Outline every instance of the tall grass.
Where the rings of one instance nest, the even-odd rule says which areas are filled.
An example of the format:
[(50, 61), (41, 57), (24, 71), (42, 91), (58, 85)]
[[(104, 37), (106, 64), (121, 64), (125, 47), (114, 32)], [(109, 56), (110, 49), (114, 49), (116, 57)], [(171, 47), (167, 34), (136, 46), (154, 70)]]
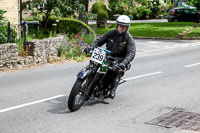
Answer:
[[(24, 42), (24, 38), (22, 37), (18, 39), (17, 38), (16, 42), (18, 50), (19, 55), (23, 55), (22, 54), (24, 50), (23, 48)], [(34, 40), (33, 39), (33, 37), (29, 35), (26, 36), (26, 41)]]

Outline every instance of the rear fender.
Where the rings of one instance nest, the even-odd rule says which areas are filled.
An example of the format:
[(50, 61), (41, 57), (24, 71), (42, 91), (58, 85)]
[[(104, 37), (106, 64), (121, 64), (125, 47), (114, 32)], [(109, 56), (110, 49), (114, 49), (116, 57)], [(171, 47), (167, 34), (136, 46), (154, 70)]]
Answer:
[(93, 72), (91, 71), (93, 70), (84, 68), (77, 74), (77, 78), (81, 79), (85, 79), (85, 78)]

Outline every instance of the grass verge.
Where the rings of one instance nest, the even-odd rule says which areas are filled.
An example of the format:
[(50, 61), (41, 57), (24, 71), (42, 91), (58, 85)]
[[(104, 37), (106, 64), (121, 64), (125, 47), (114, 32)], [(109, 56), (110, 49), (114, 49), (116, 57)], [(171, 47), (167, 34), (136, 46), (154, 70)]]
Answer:
[(195, 30), (193, 30), (186, 35), (183, 37), (187, 39), (187, 38), (198, 39), (200, 39), (200, 25), (197, 27), (193, 29)]
[[(132, 23), (130, 28), (129, 31), (133, 37), (145, 37), (162, 38), (167, 38), (165, 39), (175, 38), (173, 39), (177, 38), (178, 35), (182, 33), (189, 28), (193, 27), (196, 23), (190, 22), (167, 22), (163, 23)], [(103, 29), (105, 28), (101, 27), (96, 30), (96, 34), (103, 34), (113, 29), (115, 29), (115, 24), (114, 24), (107, 29)]]

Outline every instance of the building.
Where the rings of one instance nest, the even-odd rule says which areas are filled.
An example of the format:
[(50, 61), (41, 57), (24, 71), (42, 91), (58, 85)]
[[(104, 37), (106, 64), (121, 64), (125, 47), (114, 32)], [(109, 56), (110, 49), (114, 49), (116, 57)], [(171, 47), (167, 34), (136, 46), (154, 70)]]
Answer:
[(11, 25), (18, 29), (19, 29), (20, 19), (20, 13), (19, 15), (20, 8), (20, 4), (19, 0), (0, 0), (0, 10), (2, 10), (6, 11), (5, 16), (7, 20), (11, 23)]
[[(7, 12), (4, 15), (7, 20), (11, 23), (11, 26), (15, 28), (18, 33), (20, 33), (20, 21), (22, 18), (20, 20), (20, 2), (24, 3), (22, 2), (33, 1), (31, 0), (0, 0), (0, 10), (3, 10)], [(18, 38), (20, 35), (21, 34), (18, 34)]]

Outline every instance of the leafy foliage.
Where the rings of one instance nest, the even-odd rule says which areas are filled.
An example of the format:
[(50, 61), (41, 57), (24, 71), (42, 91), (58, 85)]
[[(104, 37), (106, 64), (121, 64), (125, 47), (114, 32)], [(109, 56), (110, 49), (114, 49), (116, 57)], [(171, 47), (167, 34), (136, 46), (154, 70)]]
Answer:
[[(112, 10), (108, 13), (110, 14), (110, 18), (113, 19), (117, 19), (113, 16), (116, 14), (124, 14), (128, 15), (129, 14), (124, 12), (127, 11), (132, 10), (127, 7), (133, 7), (133, 5), (128, 6), (127, 3), (131, 3), (126, 1), (128, 0), (125, 1), (124, 3), (122, 0), (118, 0), (118, 2), (115, 0), (109, 0), (109, 8)], [(124, 4), (125, 2), (126, 2), (125, 7)]]
[(161, 3), (160, 5), (160, 0), (152, 0), (151, 3), (150, 1), (148, 6), (151, 11), (151, 18), (156, 18), (161, 12), (160, 7)]
[[(42, 15), (42, 19), (45, 29), (48, 29), (50, 19), (53, 17), (70, 17), (68, 16), (78, 17), (79, 14), (85, 11), (85, 7), (82, 3), (81, 5), (78, 0), (45, 0), (47, 1), (41, 0), (34, 0), (32, 3), (32, 9), (34, 14), (33, 15), (32, 19), (36, 19), (41, 21), (41, 17)], [(43, 5), (45, 6), (40, 6)], [(36, 12), (35, 10), (36, 8)]]
[(111, 15), (111, 19), (114, 14), (124, 14), (130, 16), (134, 16), (134, 19), (143, 19), (148, 17), (151, 18), (155, 18), (160, 15), (161, 12), (160, 7), (160, 1), (158, 0), (133, 0), (118, 0), (118, 2), (115, 1), (117, 0), (109, 0), (109, 8), (112, 9)]
[(85, 56), (83, 52), (82, 54), (83, 49), (87, 47), (87, 45), (88, 44), (84, 43), (83, 37), (78, 33), (79, 34), (75, 34), (75, 36), (71, 36), (70, 39), (68, 36), (67, 41), (65, 44), (61, 45), (59, 51), (59, 55), (61, 58), (68, 59), (73, 59), (77, 61), (82, 61), (86, 59), (86, 54)]
[(196, 7), (198, 11), (199, 10), (200, 12), (200, 0), (189, 0), (186, 2), (190, 4), (189, 5)]
[(6, 11), (0, 10), (0, 25), (2, 25), (6, 22), (5, 21), (4, 13), (6, 13)]
[[(8, 26), (0, 26), (0, 44), (3, 43), (7, 43), (8, 41)], [(16, 32), (15, 30), (11, 28), (11, 32), (10, 36), (11, 34), (11, 38), (10, 42), (15, 42), (17, 33)]]
[[(85, 6), (82, 4), (77, 0), (46, 0), (46, 2), (43, 1), (45, 0), (34, 0), (33, 3), (33, 10), (35, 7), (40, 14), (44, 14), (45, 16), (44, 20), (48, 20), (50, 16), (54, 15), (62, 17), (76, 16), (75, 15), (85, 11)], [(41, 8), (41, 4), (42, 6), (44, 3), (44, 8)]]
[(139, 6), (135, 8), (133, 14), (136, 18), (140, 19), (144, 19), (151, 14), (151, 10), (146, 8), (145, 6)]

